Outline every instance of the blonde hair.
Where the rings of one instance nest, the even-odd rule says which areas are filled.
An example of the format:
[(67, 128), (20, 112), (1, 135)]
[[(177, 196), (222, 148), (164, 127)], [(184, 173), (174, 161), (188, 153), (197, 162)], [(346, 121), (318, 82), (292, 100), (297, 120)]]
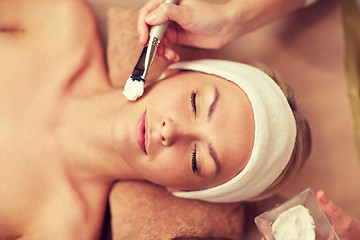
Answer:
[(276, 180), (264, 191), (257, 196), (253, 198), (249, 199), (249, 201), (256, 201), (264, 199), (269, 197), (277, 193), (290, 182), (305, 164), (310, 154), (311, 148), (311, 134), (309, 125), (307, 121), (303, 115), (298, 111), (296, 106), (294, 93), (291, 87), (281, 80), (278, 74), (272, 69), (260, 63), (254, 63), (250, 64), (258, 68), (264, 72), (268, 75), (277, 83), (284, 93), (287, 99), (295, 117), (297, 132), (294, 148), (289, 162), (285, 168)]

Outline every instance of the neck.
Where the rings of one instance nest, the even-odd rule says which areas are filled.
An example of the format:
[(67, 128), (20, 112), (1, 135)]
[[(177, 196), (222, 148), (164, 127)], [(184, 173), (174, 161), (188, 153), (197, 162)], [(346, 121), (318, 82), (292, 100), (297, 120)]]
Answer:
[(117, 153), (113, 145), (111, 133), (111, 123), (115, 115), (126, 101), (120, 90), (115, 90), (109, 89), (109, 90), (83, 97), (71, 97), (65, 104), (62, 115), (59, 131), (59, 144), (65, 163), (66, 171), (79, 181), (94, 182), (108, 185), (109, 187), (115, 180), (136, 179), (141, 179)]

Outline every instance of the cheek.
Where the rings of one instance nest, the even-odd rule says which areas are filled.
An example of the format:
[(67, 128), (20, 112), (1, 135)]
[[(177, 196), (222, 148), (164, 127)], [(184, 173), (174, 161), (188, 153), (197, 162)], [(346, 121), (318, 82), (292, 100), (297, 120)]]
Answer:
[(186, 157), (180, 157), (184, 155), (182, 151), (167, 151), (165, 150), (154, 159), (152, 160), (151, 164), (151, 168), (154, 170), (148, 180), (152, 180), (161, 185), (169, 187), (173, 187), (183, 185), (187, 185), (190, 179), (189, 174), (189, 165), (185, 158)]
[(159, 113), (166, 114), (168, 118), (170, 114), (172, 117), (178, 116), (176, 114), (182, 113), (180, 116), (185, 112), (182, 111), (186, 110), (186, 107), (190, 105), (190, 91), (184, 90), (187, 87), (177, 86), (175, 91), (174, 86), (168, 82), (164, 84), (153, 88), (151, 93), (152, 95), (149, 104), (154, 111), (156, 109)]
[(137, 159), (141, 157), (142, 151), (139, 146), (136, 140), (136, 133), (135, 129), (136, 129), (137, 116), (141, 116), (138, 113), (136, 117), (130, 117), (130, 115), (124, 117), (124, 114), (118, 114), (113, 120), (111, 126), (111, 132), (113, 145), (116, 151), (121, 158), (127, 162), (131, 163), (133, 159)]
[(153, 108), (151, 109), (155, 110), (155, 108), (158, 115), (159, 116), (160, 116), (173, 119), (179, 121), (184, 121), (185, 119), (184, 117), (189, 115), (187, 115), (185, 109), (186, 111), (186, 102), (184, 102), (183, 98), (182, 98), (171, 97), (162, 99), (157, 99), (157, 101), (152, 104)]

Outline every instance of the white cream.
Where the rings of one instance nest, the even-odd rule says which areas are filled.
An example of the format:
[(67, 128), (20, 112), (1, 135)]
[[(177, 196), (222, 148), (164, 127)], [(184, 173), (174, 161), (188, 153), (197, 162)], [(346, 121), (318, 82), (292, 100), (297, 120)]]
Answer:
[(308, 209), (301, 205), (297, 205), (280, 214), (279, 215), (272, 225), (272, 231), (274, 236), (276, 240), (315, 240), (315, 227), (314, 220), (310, 214)]
[(123, 93), (127, 99), (131, 101), (135, 101), (138, 97), (142, 96), (144, 91), (144, 81), (140, 81), (134, 80), (130, 77), (126, 82)]

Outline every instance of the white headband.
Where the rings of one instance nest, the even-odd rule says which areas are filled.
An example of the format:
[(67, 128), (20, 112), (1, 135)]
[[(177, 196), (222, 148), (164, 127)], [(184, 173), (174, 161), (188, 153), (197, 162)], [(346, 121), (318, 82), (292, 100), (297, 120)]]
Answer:
[(170, 65), (169, 69), (176, 69), (191, 70), (219, 76), (237, 84), (247, 95), (251, 103), (253, 111), (255, 123), (255, 135), (253, 148), (251, 156), (246, 166), (239, 174), (229, 181), (221, 185), (203, 190), (192, 191), (172, 192), (175, 196), (183, 198), (203, 200), (210, 202), (234, 202), (247, 200), (260, 194), (274, 182), (289, 162), (294, 147), (296, 136), (296, 125), (293, 113), (283, 92), (277, 84), (266, 74), (257, 68), (244, 64), (222, 60), (213, 60), (208, 59), (186, 62), (181, 62)]

